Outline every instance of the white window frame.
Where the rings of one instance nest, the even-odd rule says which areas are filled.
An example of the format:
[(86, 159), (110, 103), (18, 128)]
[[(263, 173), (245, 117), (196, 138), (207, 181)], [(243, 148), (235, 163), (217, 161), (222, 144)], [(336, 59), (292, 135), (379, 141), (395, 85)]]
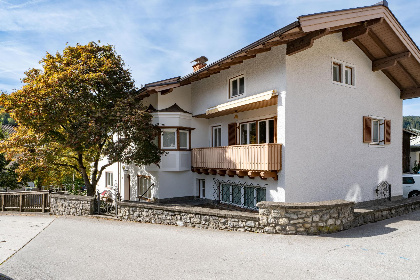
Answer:
[[(177, 148), (177, 130), (175, 129), (162, 129), (161, 138), (161, 148), (163, 149), (167, 149), (176, 150)], [(168, 147), (164, 146), (163, 136), (164, 132), (170, 132), (175, 134), (175, 138), (174, 147)]]
[[(221, 141), (222, 143), (222, 126), (220, 125), (214, 125), (216, 126), (212, 126), (212, 133), (211, 146), (214, 147), (218, 147), (222, 146)], [(219, 136), (220, 134), (220, 137), (215, 137), (218, 136)]]
[[(355, 65), (352, 64), (347, 62), (342, 61), (332, 58), (331, 67), (331, 79), (332, 83), (338, 85), (353, 88), (357, 87), (356, 86), (356, 78), (355, 80), (356, 73), (356, 69)], [(334, 64), (336, 64), (340, 65), (341, 70), (340, 71), (340, 81), (334, 81)], [(352, 70), (351, 81), (350, 83), (346, 83), (346, 68), (350, 68)]]
[[(269, 121), (272, 120), (274, 121), (274, 128), (273, 126), (274, 132), (273, 130), (274, 135), (274, 139), (276, 139), (276, 134), (275, 136), (276, 128), (275, 129), (276, 122), (273, 120), (276, 118), (268, 118), (270, 119), (256, 120), (252, 120), (240, 123), (239, 124), (239, 144), (242, 145), (249, 145), (250, 143), (250, 125), (251, 123), (255, 123), (256, 127), (256, 143), (254, 144), (261, 144), (259, 134), (259, 123), (262, 122), (266, 122), (266, 140), (268, 141), (269, 139)], [(246, 144), (242, 144), (242, 125), (246, 125), (247, 127), (247, 142)], [(270, 143), (269, 142), (265, 142), (268, 143)]]
[(105, 172), (105, 187), (108, 188), (112, 188), (114, 184), (113, 181), (113, 172)]
[(204, 199), (205, 197), (206, 199), (206, 193), (205, 195), (206, 190), (205, 185), (205, 179), (197, 179), (198, 188), (199, 196), (199, 197)]
[(276, 139), (275, 135), (276, 129), (275, 127), (276, 123), (274, 120), (274, 118), (270, 119), (268, 119), (257, 121), (257, 142), (258, 144), (262, 144), (260, 138), (260, 129), (259, 124), (262, 122), (266, 122), (266, 142), (264, 143), (270, 143), (269, 140), (270, 131), (269, 126), (269, 122), (271, 119), (274, 123), (273, 130), (273, 135), (274, 137), (273, 142), (274, 144), (274, 139)]
[[(383, 128), (385, 124), (385, 119), (384, 117), (376, 116), (369, 115), (369, 116), (371, 119), (372, 126), (371, 129), (371, 134), (372, 140), (370, 144), (369, 142), (369, 146), (376, 147), (385, 147), (385, 139), (384, 130)], [(374, 140), (373, 137), (374, 127), (373, 123), (375, 122), (378, 122), (378, 141), (372, 141)]]
[[(229, 99), (232, 99), (245, 95), (246, 90), (245, 75), (242, 74), (229, 79)], [(232, 93), (233, 87), (232, 85), (234, 81), (237, 81), (238, 93), (237, 95), (233, 95)], [(244, 80), (244, 91), (243, 93), (239, 93), (240, 83), (239, 81), (242, 77)]]
[[(137, 178), (137, 195), (140, 200), (140, 196), (146, 191), (145, 195), (142, 197), (148, 199), (152, 198), (152, 191), (151, 184), (152, 186), (151, 178), (147, 176), (142, 175), (138, 175)], [(145, 190), (148, 189), (147, 191)]]
[[(189, 149), (190, 144), (189, 143), (189, 130), (184, 130), (180, 129), (179, 132), (179, 137), (180, 141), (179, 145), (179, 149), (185, 150)], [(180, 136), (181, 138), (181, 132), (184, 133), (186, 133), (186, 145), (185, 147), (181, 147), (181, 141)], [(177, 136), (176, 138), (178, 138)]]

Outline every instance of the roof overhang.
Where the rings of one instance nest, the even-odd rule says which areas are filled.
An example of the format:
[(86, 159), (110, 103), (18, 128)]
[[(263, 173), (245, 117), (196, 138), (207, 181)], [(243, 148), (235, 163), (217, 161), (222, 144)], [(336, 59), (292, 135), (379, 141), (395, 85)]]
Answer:
[(207, 109), (205, 114), (200, 115), (195, 117), (212, 118), (222, 116), (230, 114), (252, 110), (262, 108), (273, 105), (277, 105), (278, 95), (274, 89), (269, 91), (265, 92), (242, 98), (238, 99)]
[(386, 1), (370, 6), (308, 15), (299, 17), (298, 20), (247, 46), (197, 71), (182, 77), (174, 78), (146, 85), (144, 91), (147, 94), (159, 92), (163, 94), (169, 93), (176, 87), (186, 85), (211, 76), (249, 59), (255, 58), (257, 54), (270, 51), (274, 46), (286, 45), (286, 54), (290, 56), (312, 47), (315, 40), (329, 34), (342, 33), (344, 42), (353, 41), (372, 61), (372, 71), (381, 71), (401, 90), (400, 99), (406, 99), (420, 97), (420, 50), (388, 8)]

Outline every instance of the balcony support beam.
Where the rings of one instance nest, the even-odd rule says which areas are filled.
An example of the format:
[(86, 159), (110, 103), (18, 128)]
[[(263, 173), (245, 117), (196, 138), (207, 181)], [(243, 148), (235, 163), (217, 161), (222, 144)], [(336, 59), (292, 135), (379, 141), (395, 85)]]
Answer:
[(278, 178), (277, 174), (276, 172), (268, 171), (264, 171), (260, 173), (261, 178), (263, 179), (274, 178), (276, 181)]
[(243, 177), (248, 175), (248, 172), (246, 171), (236, 171), (236, 175), (240, 178), (244, 178)]
[(209, 174), (214, 175), (215, 175), (219, 172), (215, 169), (209, 169)]
[(260, 176), (260, 172), (252, 171), (250, 171), (248, 173), (248, 177), (251, 179), (255, 179), (253, 178), (258, 177)]
[(236, 171), (232, 170), (227, 170), (226, 174), (230, 177), (234, 177), (236, 175)]
[(218, 170), (217, 173), (219, 176), (225, 176), (226, 174), (226, 170)]

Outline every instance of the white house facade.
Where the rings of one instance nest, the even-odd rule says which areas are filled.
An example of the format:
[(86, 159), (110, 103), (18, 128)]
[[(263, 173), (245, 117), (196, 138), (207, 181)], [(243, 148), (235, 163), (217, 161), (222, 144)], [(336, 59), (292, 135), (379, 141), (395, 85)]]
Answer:
[(254, 209), (256, 203), (263, 200), (282, 202), (307, 202), (340, 199), (363, 201), (380, 198), (377, 185), (386, 182), (392, 186), (393, 195), (402, 194), (401, 170), (402, 138), (402, 100), (420, 96), (420, 52), (385, 4), (381, 3), (372, 6), (299, 17), (298, 21), (287, 26), (228, 56), (208, 65), (199, 61), (194, 67), (196, 71), (184, 77), (177, 77), (145, 85), (139, 92), (144, 96), (143, 102), (153, 113), (153, 122), (161, 128), (161, 136), (157, 143), (166, 152), (159, 165), (143, 166), (116, 164), (107, 168), (98, 185), (99, 189), (117, 186), (125, 201), (203, 198)]

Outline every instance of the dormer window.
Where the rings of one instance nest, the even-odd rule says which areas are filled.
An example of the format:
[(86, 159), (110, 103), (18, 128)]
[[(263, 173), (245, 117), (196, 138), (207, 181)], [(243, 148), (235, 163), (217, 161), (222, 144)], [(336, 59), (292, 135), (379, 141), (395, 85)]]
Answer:
[(230, 91), (229, 89), (230, 98), (236, 97), (241, 95), (244, 94), (245, 87), (245, 83), (244, 76), (242, 75), (231, 79), (230, 80)]

